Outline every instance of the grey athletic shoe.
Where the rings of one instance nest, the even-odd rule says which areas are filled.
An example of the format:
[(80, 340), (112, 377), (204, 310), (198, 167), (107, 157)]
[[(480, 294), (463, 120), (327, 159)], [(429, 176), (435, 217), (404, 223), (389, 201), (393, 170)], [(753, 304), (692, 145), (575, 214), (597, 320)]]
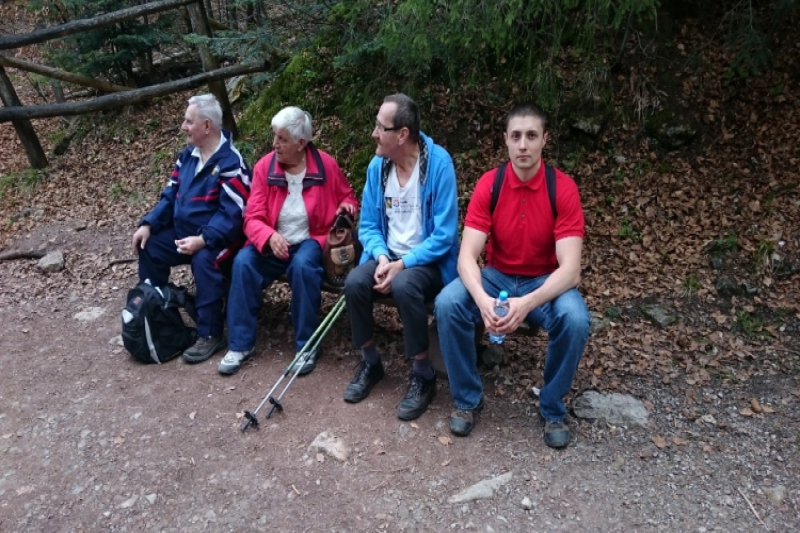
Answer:
[(299, 370), (299, 376), (310, 374), (314, 369), (319, 355), (319, 350), (314, 350), (299, 359), (293, 366), (291, 370), (291, 374)]
[(212, 337), (198, 337), (194, 345), (183, 352), (182, 356), (185, 361), (192, 364), (199, 363), (207, 360), (212, 357), (215, 353), (226, 347), (226, 340), (224, 336)]
[(231, 375), (236, 373), (241, 367), (244, 362), (252, 356), (254, 352), (254, 347), (246, 351), (237, 351), (229, 350), (221, 361), (218, 367), (219, 373), (225, 375)]

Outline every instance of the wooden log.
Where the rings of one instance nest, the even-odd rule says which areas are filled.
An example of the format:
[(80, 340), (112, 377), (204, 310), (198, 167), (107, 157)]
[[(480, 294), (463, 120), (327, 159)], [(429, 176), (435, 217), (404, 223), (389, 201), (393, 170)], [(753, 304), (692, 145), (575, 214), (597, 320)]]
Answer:
[(104, 93), (122, 92), (132, 90), (128, 87), (114, 84), (98, 79), (72, 73), (59, 69), (22, 60), (6, 56), (0, 54), (0, 66), (16, 68), (27, 72), (31, 72), (43, 75), (50, 78), (96, 89)]
[[(26, 152), (31, 167), (35, 169), (42, 169), (48, 167), (48, 162), (47, 158), (30, 121), (22, 117), (12, 120), (12, 123), (19, 138)], [(4, 67), (0, 66), (0, 97), (6, 110), (19, 109), (25, 109), (22, 105), (16, 93), (12, 84), (5, 71)]]
[(179, 80), (164, 83), (145, 88), (132, 90), (103, 96), (86, 101), (44, 105), (19, 107), (11, 107), (0, 109), (0, 123), (21, 119), (42, 118), (46, 117), (79, 115), (143, 102), (157, 97), (198, 87), (207, 83), (211, 80), (216, 80), (268, 70), (268, 63), (257, 64), (239, 65), (219, 69)]
[[(230, 131), (234, 139), (238, 139), (238, 130), (228, 97), (224, 81), (217, 80), (208, 84), (210, 92), (216, 97), (219, 102), (223, 112), (223, 127)], [(213, 36), (208, 22), (207, 14), (202, 3), (196, 3), (187, 6), (191, 21), (194, 33), (209, 38)], [(197, 48), (200, 56), (204, 72), (212, 71), (219, 68), (219, 63), (216, 57), (213, 56), (208, 45), (204, 43), (198, 43)]]
[(0, 261), (22, 259), (41, 259), (48, 253), (44, 250), (30, 250), (26, 251), (13, 250), (0, 253)]
[(72, 21), (61, 25), (45, 28), (24, 34), (14, 35), (7, 35), (0, 38), (0, 50), (17, 48), (29, 45), (36, 44), (88, 30), (97, 29), (110, 26), (118, 22), (128, 20), (194, 3), (198, 0), (160, 0), (87, 19)]

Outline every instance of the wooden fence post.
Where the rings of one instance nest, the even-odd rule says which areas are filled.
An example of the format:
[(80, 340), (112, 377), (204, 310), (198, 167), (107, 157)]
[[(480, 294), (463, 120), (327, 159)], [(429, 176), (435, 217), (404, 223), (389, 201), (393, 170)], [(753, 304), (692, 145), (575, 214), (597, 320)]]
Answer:
[[(31, 167), (35, 169), (42, 169), (48, 167), (48, 162), (47, 158), (29, 119), (17, 119), (12, 121), (14, 127), (26, 152)], [(13, 107), (22, 105), (15, 91), (12, 83), (6, 73), (4, 68), (0, 65), (0, 97), (5, 107)]]
[[(210, 91), (214, 94), (222, 107), (223, 115), (223, 127), (229, 130), (234, 138), (238, 138), (238, 131), (229, 100), (224, 80), (219, 81), (209, 82), (208, 86)], [(212, 37), (212, 35), (204, 5), (200, 2), (187, 5), (192, 23), (194, 33), (207, 37)], [(197, 45), (204, 71), (208, 72), (219, 68), (219, 62), (211, 53), (208, 44), (201, 43)]]

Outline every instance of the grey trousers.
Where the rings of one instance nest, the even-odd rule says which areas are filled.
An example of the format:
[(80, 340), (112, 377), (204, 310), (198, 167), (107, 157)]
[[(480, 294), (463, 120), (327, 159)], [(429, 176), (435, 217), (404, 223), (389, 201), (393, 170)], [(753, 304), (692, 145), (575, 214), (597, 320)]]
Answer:
[(352, 340), (356, 347), (360, 348), (373, 337), (374, 324), (373, 309), (373, 301), (389, 296), (395, 301), (404, 329), (405, 357), (410, 358), (428, 350), (428, 315), (425, 302), (432, 302), (443, 287), (439, 268), (435, 265), (418, 266), (403, 270), (392, 280), (391, 291), (387, 296), (372, 289), (375, 284), (374, 275), (377, 265), (376, 260), (370, 260), (351, 271), (345, 281), (344, 292), (352, 329)]

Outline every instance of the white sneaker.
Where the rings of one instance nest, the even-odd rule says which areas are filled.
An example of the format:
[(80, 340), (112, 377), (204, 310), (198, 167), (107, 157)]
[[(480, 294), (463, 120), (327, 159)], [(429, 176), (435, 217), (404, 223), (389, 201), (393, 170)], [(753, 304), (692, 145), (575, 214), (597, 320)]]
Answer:
[(244, 362), (252, 356), (254, 352), (254, 348), (247, 351), (237, 351), (229, 350), (220, 363), (218, 369), (219, 373), (225, 375), (231, 375), (236, 373), (241, 367)]

